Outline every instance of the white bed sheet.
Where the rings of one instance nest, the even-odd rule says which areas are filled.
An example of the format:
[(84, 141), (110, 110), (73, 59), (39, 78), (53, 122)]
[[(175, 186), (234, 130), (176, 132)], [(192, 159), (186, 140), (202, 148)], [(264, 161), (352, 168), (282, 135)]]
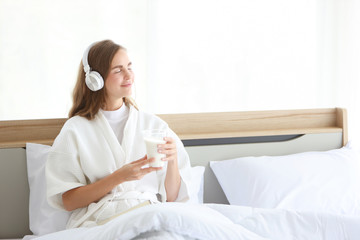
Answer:
[(360, 217), (355, 216), (337, 215), (325, 213), (277, 209), (265, 209), (217, 204), (203, 204), (164, 203), (140, 208), (120, 216), (104, 225), (91, 228), (79, 228), (66, 230), (37, 238), (37, 240), (90, 239), (161, 239), (164, 235), (168, 239), (248, 239), (254, 240), (263, 239), (298, 239), (355, 240), (360, 239)]

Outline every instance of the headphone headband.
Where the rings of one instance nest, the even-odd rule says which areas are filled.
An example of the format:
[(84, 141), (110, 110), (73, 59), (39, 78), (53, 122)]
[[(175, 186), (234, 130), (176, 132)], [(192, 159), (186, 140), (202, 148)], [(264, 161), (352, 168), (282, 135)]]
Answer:
[(89, 64), (88, 63), (88, 55), (91, 48), (98, 42), (94, 42), (86, 49), (83, 55), (82, 61), (85, 74), (85, 82), (88, 88), (93, 91), (97, 91), (103, 88), (104, 84), (103, 78), (102, 77), (99, 73), (95, 71), (91, 71), (91, 68)]
[(90, 49), (98, 42), (96, 42), (92, 43), (92, 44), (88, 46), (83, 55), (82, 61), (83, 65), (83, 66), (85, 73), (88, 73), (91, 69), (88, 63), (88, 56)]

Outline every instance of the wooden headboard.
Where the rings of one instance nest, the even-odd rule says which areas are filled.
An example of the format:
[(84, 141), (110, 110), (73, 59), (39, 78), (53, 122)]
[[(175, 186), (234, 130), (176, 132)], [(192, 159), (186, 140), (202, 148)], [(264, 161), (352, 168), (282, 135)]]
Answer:
[[(347, 144), (347, 114), (345, 109), (339, 108), (330, 108), (328, 109), (290, 110), (270, 111), (228, 112), (208, 113), (174, 114), (158, 115), (169, 124), (172, 129), (182, 140), (189, 154), (192, 166), (205, 166), (204, 195), (204, 201), (210, 203), (226, 203), (227, 200), (216, 178), (209, 167), (209, 161), (217, 160), (223, 160), (235, 157), (255, 155), (276, 155), (293, 153), (302, 151), (335, 149)], [(0, 190), (1, 194), (0, 203), (0, 238), (21, 238), (26, 234), (31, 234), (29, 227), (29, 210), (28, 206), (29, 192), (27, 177), (25, 146), (27, 142), (51, 145), (67, 119), (42, 119), (40, 120), (26, 120), (0, 121)]]
[[(329, 109), (289, 110), (267, 111), (229, 112), (205, 113), (173, 114), (157, 115), (167, 122), (174, 132), (183, 140), (197, 139), (242, 137), (257, 136), (265, 136), (333, 132), (343, 132), (343, 146), (347, 141), (347, 117), (346, 110), (342, 108), (331, 108)], [(26, 142), (30, 142), (51, 145), (60, 130), (67, 119), (61, 119), (22, 120), (6, 121), (0, 121), (0, 148), (8, 148), (25, 147)]]

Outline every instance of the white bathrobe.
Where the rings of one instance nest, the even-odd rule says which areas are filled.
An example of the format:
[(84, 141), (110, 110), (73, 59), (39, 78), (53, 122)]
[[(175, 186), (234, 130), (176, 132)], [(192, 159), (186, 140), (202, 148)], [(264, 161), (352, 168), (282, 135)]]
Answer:
[[(145, 113), (130, 107), (129, 117), (124, 129), (123, 139), (121, 145), (101, 110), (91, 122), (85, 118), (77, 116), (70, 118), (64, 125), (60, 133), (55, 140), (48, 157), (46, 168), (47, 189), (48, 203), (54, 207), (63, 209), (62, 194), (68, 190), (86, 185), (97, 181), (112, 173), (126, 164), (141, 158), (146, 154), (145, 145), (141, 132), (146, 129), (167, 129), (168, 135), (176, 140), (178, 155), (178, 162), (181, 178), (181, 186), (177, 201), (185, 201), (189, 200), (188, 187), (191, 176), (189, 158), (181, 141), (165, 122), (155, 115)], [(166, 164), (162, 170), (145, 175), (141, 180), (128, 181), (119, 185), (97, 203), (92, 203), (86, 207), (74, 210), (69, 220), (67, 228), (71, 228), (83, 226), (94, 226), (98, 220), (103, 220), (128, 209), (146, 200), (158, 203), (159, 195), (162, 202), (166, 201), (165, 181), (166, 169)]]

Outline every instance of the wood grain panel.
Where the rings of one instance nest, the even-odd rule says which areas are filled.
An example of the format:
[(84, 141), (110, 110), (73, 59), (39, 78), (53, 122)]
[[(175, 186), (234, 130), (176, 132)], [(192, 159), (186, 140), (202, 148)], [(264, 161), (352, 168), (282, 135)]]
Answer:
[[(315, 133), (336, 132), (343, 132), (343, 144), (347, 144), (347, 114), (345, 109), (338, 108), (322, 109), (288, 110), (266, 111), (223, 112), (209, 113), (166, 114), (157, 115), (161, 118), (166, 121), (173, 130), (182, 139), (194, 139), (213, 138), (236, 137), (261, 136)], [(0, 121), (0, 148), (25, 147), (26, 142), (38, 143), (51, 145), (67, 119), (62, 119), (19, 120), (9, 121)]]

